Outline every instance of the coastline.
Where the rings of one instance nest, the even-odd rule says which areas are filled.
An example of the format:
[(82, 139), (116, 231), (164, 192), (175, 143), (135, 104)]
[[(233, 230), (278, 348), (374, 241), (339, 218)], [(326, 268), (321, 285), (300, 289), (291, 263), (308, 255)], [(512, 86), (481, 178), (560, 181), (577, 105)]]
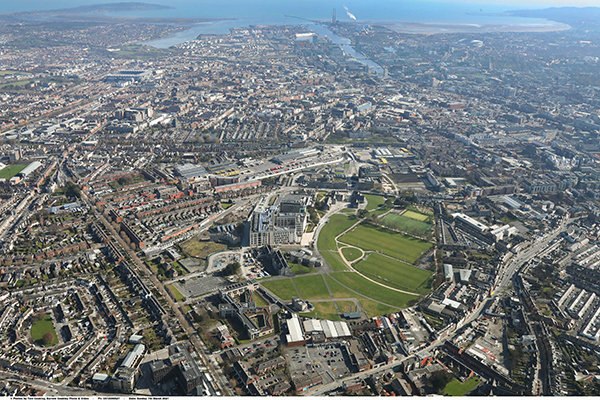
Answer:
[(443, 33), (484, 33), (507, 32), (520, 32), (524, 33), (531, 32), (551, 32), (569, 30), (573, 28), (569, 25), (552, 21), (548, 23), (514, 24), (501, 24), (497, 23), (483, 24), (453, 23), (440, 23), (434, 22), (430, 23), (414, 22), (390, 22), (382, 23), (372, 22), (373, 25), (380, 25), (396, 32), (402, 33), (425, 34), (429, 35)]

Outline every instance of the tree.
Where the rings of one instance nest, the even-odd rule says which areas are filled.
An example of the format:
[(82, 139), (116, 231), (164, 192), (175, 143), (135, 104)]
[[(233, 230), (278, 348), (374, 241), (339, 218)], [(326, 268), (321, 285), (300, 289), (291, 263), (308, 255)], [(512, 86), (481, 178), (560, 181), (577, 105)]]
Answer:
[(240, 266), (239, 262), (234, 262), (229, 264), (228, 264), (223, 271), (223, 275), (226, 276), (234, 275), (239, 273), (240, 269), (241, 266)]
[(358, 217), (362, 219), (362, 218), (366, 218), (369, 214), (369, 213), (366, 209), (365, 209), (358, 210), (358, 214), (357, 212)]
[(50, 332), (46, 332), (42, 337), (42, 341), (45, 346), (47, 346), (51, 344), (54, 340), (54, 336), (52, 332), (48, 331)]
[(453, 379), (453, 375), (445, 370), (440, 370), (442, 371), (437, 371), (432, 373), (428, 379), (429, 383), (433, 389), (437, 393), (441, 393), (445, 386)]

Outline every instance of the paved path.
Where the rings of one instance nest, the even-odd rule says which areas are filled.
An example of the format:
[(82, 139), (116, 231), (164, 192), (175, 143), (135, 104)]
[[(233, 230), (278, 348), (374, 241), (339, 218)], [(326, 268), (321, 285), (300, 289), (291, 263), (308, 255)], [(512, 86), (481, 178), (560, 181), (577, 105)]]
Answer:
[[(385, 285), (366, 276), (361, 273), (352, 267), (352, 264), (346, 259), (341, 251), (337, 251), (339, 255), (342, 260), (350, 270), (356, 273), (362, 277), (382, 287), (398, 292), (415, 296), (419, 296), (420, 294), (399, 289)], [(335, 238), (335, 241), (338, 246), (341, 242), (345, 246), (354, 247), (348, 244), (339, 241), (338, 239), (345, 234), (364, 221), (364, 219), (362, 219), (342, 233)]]

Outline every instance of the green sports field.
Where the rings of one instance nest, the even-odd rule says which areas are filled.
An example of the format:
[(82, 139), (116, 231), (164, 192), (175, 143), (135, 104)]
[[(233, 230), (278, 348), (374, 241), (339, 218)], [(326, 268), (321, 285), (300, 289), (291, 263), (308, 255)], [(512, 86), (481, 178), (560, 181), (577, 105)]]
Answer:
[(432, 228), (431, 224), (418, 220), (406, 217), (404, 215), (400, 215), (393, 213), (388, 213), (382, 220), (383, 224), (390, 228), (395, 229), (401, 230), (409, 233), (421, 235), (426, 233)]
[(328, 222), (324, 225), (319, 234), (317, 245), (319, 250), (337, 250), (337, 246), (335, 240), (336, 237), (357, 222), (356, 218), (352, 218), (345, 215), (337, 214), (331, 216)]
[(411, 264), (415, 263), (422, 255), (430, 249), (431, 243), (395, 232), (384, 228), (378, 227), (368, 224), (361, 224), (350, 231), (340, 238), (342, 242), (356, 246), (368, 251), (379, 251), (392, 257), (402, 259)]
[(408, 218), (409, 218), (420, 221), (426, 221), (429, 217), (429, 216), (424, 214), (413, 211), (407, 210), (402, 215)]
[(8, 180), (15, 176), (23, 170), (27, 165), (8, 165), (0, 171), (0, 178), (3, 178)]
[(376, 253), (371, 253), (367, 258), (361, 261), (354, 266), (358, 271), (375, 280), (385, 285), (412, 292), (419, 293), (426, 293), (430, 290), (425, 284), (432, 273), (425, 270), (390, 258)]

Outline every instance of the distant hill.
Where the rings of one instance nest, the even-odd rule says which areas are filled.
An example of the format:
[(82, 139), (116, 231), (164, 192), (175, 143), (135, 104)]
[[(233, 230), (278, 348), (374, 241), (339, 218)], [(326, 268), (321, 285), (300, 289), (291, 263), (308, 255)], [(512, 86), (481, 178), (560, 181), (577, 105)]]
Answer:
[(600, 30), (600, 7), (551, 7), (551, 8), (531, 10), (518, 10), (508, 11), (504, 14), (516, 17), (543, 18), (550, 20), (567, 24), (573, 27), (578, 27), (590, 29), (595, 28)]
[(55, 14), (76, 14), (93, 13), (116, 12), (143, 11), (154, 10), (174, 9), (173, 6), (136, 2), (120, 2), (118, 3), (109, 3), (90, 5), (70, 8), (51, 10), (40, 10), (28, 12), (22, 12), (14, 13), (14, 15)]

